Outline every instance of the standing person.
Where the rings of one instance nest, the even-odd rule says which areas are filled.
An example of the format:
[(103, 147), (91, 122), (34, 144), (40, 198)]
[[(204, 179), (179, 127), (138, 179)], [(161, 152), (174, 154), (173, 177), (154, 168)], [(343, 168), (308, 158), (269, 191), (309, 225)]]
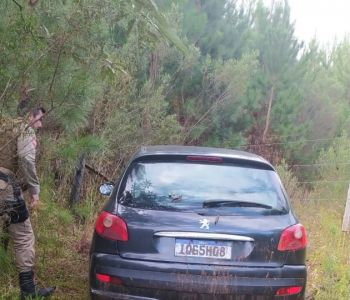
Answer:
[(55, 288), (38, 288), (34, 283), (34, 276), (33, 271), (35, 255), (34, 246), (34, 236), (27, 207), (22, 194), (21, 183), (28, 188), (29, 196), (29, 206), (34, 207), (39, 203), (39, 197), (40, 187), (35, 165), (36, 143), (37, 145), (35, 130), (42, 127), (42, 119), (45, 113), (44, 108), (32, 108), (26, 121), (22, 118), (13, 119), (5, 118), (0, 119), (0, 216), (7, 223), (9, 236), (13, 243), (14, 249), (16, 266), (19, 272), (19, 280), (21, 295), (21, 299), (40, 297), (46, 297), (52, 294)]

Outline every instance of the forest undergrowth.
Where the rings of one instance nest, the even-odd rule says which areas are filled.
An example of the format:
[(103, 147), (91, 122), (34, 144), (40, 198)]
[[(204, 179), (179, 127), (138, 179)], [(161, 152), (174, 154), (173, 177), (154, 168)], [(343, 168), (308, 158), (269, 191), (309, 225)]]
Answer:
[[(45, 286), (53, 285), (57, 287), (56, 291), (52, 299), (88, 299), (88, 259), (89, 243), (93, 230), (95, 216), (104, 203), (104, 199), (97, 195), (97, 190), (85, 194), (85, 200), (73, 209), (66, 208), (60, 196), (52, 192), (51, 182), (43, 180), (42, 197), (42, 203), (35, 211), (31, 211), (31, 217), (36, 236), (36, 274), (38, 282)], [(278, 170), (291, 197), (291, 203), (301, 223), (305, 225), (308, 235), (307, 265), (308, 271), (307, 300), (349, 300), (349, 284), (350, 280), (349, 263), (349, 235), (341, 231), (341, 225), (346, 199), (346, 186), (330, 188), (324, 185), (318, 185), (312, 192), (307, 193), (300, 188), (295, 177), (283, 166)], [(0, 265), (2, 269), (0, 275), (0, 300), (18, 299), (18, 289), (17, 274), (13, 264), (12, 251), (6, 252), (0, 247)], [(330, 177), (333, 172), (327, 171)]]
[[(308, 232), (309, 245), (307, 250), (308, 278), (307, 299), (349, 300), (349, 235), (340, 231), (349, 182), (350, 137), (350, 42), (348, 38), (335, 43), (331, 49), (322, 47), (316, 39), (309, 43), (299, 40), (294, 33), (294, 23), (288, 1), (277, 0), (270, 6), (263, 1), (161, 0), (88, 0), (0, 1), (0, 38), (1, 42), (0, 69), (0, 117), (15, 117), (36, 106), (44, 106), (47, 110), (42, 131), (38, 135), (38, 168), (41, 181), (40, 206), (30, 212), (36, 238), (36, 278), (41, 285), (58, 287), (52, 299), (88, 299), (88, 252), (95, 219), (105, 200), (96, 192), (102, 177), (116, 178), (132, 153), (141, 145), (178, 144), (244, 149), (261, 155), (276, 165), (296, 213)], [(19, 291), (11, 244), (7, 252), (0, 246), (0, 300), (17, 299)], [(85, 161), (101, 173), (85, 172), (79, 203), (71, 207), (69, 197), (75, 167)], [(280, 162), (282, 156), (290, 165)]]

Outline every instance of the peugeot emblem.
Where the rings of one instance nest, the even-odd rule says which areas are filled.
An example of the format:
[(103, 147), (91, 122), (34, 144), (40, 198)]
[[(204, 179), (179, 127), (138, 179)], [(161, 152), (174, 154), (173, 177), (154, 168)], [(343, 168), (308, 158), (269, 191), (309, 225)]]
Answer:
[(200, 229), (209, 229), (209, 220), (205, 219), (200, 219), (202, 220), (199, 220), (200, 225), (201, 223)]

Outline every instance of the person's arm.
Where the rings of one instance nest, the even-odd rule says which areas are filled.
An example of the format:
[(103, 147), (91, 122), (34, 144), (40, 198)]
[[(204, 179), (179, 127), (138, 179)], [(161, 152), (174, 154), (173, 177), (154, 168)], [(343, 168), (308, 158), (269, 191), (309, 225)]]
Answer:
[(23, 182), (28, 186), (28, 190), (30, 195), (30, 201), (29, 206), (34, 207), (39, 200), (40, 187), (39, 180), (37, 175), (35, 163), (36, 147), (36, 138), (35, 133), (32, 129), (28, 129), (18, 137), (17, 142), (17, 150), (19, 167)]

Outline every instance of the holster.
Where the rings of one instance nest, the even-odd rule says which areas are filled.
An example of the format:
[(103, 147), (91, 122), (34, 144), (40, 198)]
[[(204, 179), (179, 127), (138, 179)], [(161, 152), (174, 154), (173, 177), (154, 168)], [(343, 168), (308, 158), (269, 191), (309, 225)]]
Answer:
[(28, 208), (27, 210), (26, 204), (23, 198), (20, 185), (13, 174), (7, 174), (0, 171), (0, 179), (6, 182), (12, 186), (13, 194), (13, 200), (7, 200), (9, 199), (4, 200), (4, 207), (0, 211), (0, 215), (6, 214), (9, 216), (11, 224), (21, 223), (28, 219), (29, 215)]

